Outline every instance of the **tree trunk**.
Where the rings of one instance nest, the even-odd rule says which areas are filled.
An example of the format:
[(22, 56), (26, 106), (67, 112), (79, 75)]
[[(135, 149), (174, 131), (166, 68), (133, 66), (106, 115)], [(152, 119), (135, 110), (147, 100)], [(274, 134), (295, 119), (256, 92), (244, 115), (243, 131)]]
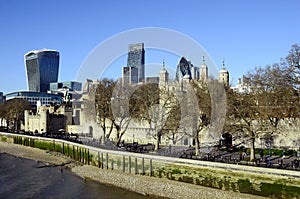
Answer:
[(176, 143), (175, 137), (175, 133), (172, 132), (172, 144), (175, 145)]
[(121, 142), (121, 140), (124, 134), (125, 134), (125, 130), (121, 130), (123, 131), (119, 130), (117, 133), (117, 137), (116, 146), (119, 146)]
[(9, 133), (9, 122), (10, 121), (6, 120), (6, 128)]
[(100, 140), (101, 138), (101, 144), (105, 144), (106, 142), (105, 130), (104, 132), (103, 130), (103, 136), (101, 136)]
[(106, 142), (106, 128), (105, 121), (101, 121), (102, 124), (101, 125), (103, 131), (103, 135), (101, 140), (101, 144), (105, 144)]
[(153, 150), (157, 151), (159, 149), (160, 145), (160, 137), (162, 136), (158, 135), (156, 140), (155, 149)]
[(113, 125), (111, 125), (109, 131), (106, 136), (105, 139), (105, 140), (109, 139), (109, 138), (111, 134), (113, 129)]
[(120, 135), (117, 139), (116, 144), (116, 146), (119, 146), (121, 142), (121, 137)]
[(250, 140), (250, 161), (251, 161), (255, 159), (255, 139), (253, 136)]

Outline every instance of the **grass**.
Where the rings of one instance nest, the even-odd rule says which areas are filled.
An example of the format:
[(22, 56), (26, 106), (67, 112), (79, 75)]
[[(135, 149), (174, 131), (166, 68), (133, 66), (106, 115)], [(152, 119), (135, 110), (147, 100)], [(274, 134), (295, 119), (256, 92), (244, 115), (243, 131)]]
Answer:
[(160, 169), (159, 172), (155, 172), (155, 177), (167, 178), (172, 180), (204, 186), (228, 191), (232, 191), (262, 196), (276, 198), (300, 198), (300, 184), (294, 183), (284, 178), (276, 181), (268, 176), (251, 174), (241, 172), (223, 171), (217, 171), (213, 169), (199, 168), (188, 167), (175, 165), (171, 165)]
[(38, 140), (36, 140), (33, 138), (29, 138), (17, 136), (16, 136), (14, 137), (13, 138), (13, 143), (31, 147), (38, 148), (43, 150), (47, 150), (62, 153), (68, 156), (77, 161), (87, 164), (93, 163), (93, 155), (88, 152), (90, 151), (84, 148), (71, 146), (58, 143), (54, 141), (50, 142)]

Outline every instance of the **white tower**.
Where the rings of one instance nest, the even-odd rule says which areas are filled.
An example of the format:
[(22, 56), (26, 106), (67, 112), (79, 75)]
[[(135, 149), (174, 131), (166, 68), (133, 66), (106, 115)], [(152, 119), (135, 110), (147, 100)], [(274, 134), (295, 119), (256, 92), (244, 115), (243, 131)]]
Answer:
[(229, 73), (226, 69), (225, 67), (224, 58), (223, 60), (222, 69), (220, 70), (219, 75), (219, 81), (223, 83), (224, 83), (225, 86), (229, 86)]
[(205, 82), (207, 81), (208, 77), (208, 68), (205, 62), (205, 58), (203, 55), (203, 63), (200, 68), (200, 79)]
[(163, 59), (163, 63), (162, 70), (160, 72), (159, 83), (159, 87), (166, 87), (168, 86), (169, 78), (169, 74), (165, 67), (165, 62)]

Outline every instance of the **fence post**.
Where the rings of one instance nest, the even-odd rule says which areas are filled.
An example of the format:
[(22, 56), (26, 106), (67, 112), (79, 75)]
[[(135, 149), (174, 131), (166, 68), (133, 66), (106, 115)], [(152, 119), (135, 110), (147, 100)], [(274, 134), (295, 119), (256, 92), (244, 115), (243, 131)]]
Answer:
[(76, 149), (77, 147), (76, 152), (76, 160), (79, 161), (79, 154), (78, 156), (79, 150), (77, 145)]
[(135, 156), (135, 174), (138, 174), (138, 169), (137, 158)]
[(64, 142), (62, 142), (62, 152), (64, 155)]
[(129, 168), (129, 173), (131, 173), (131, 156), (129, 156), (128, 160), (129, 158), (129, 164), (128, 162), (129, 166), (128, 165)]
[(142, 158), (142, 175), (146, 174), (145, 173), (144, 160), (144, 158)]
[(86, 150), (85, 147), (82, 151), (83, 155), (83, 162), (85, 165), (86, 161)]
[(88, 151), (87, 156), (88, 162), (88, 166), (90, 164), (89, 153), (89, 148)]
[(100, 152), (98, 150), (98, 168), (100, 168)]
[(108, 153), (106, 153), (106, 168), (108, 169), (109, 168), (108, 161)]
[(101, 169), (103, 169), (103, 159), (104, 161), (103, 157), (103, 153), (101, 153)]
[(113, 170), (114, 162), (113, 158), (111, 161), (111, 170)]
[(84, 153), (85, 156), (85, 164), (88, 163), (88, 149), (86, 149), (84, 150), (85, 154)]
[(150, 168), (149, 166), (150, 171), (149, 175), (152, 176), (152, 159), (150, 159)]
[(80, 147), (79, 152), (79, 161), (82, 162), (82, 161), (83, 157), (82, 159), (83, 155), (82, 153), (83, 151)]
[(125, 172), (125, 156), (123, 156), (123, 172)]

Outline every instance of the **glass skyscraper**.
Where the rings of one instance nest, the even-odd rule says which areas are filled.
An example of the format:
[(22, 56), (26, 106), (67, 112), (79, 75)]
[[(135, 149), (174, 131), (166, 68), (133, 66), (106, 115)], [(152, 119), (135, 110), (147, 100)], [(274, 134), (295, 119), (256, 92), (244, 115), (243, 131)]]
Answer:
[(178, 67), (177, 65), (176, 77), (176, 81), (181, 81), (185, 78), (198, 80), (200, 76), (200, 74), (199, 67), (194, 66), (191, 62), (192, 61), (188, 61), (185, 57), (182, 57), (179, 62)]
[(41, 50), (31, 51), (24, 55), (27, 77), (28, 89), (29, 91), (40, 92), (47, 92), (48, 89), (49, 91), (50, 83), (53, 82), (57, 82), (58, 80), (59, 64), (59, 52), (52, 50), (42, 49), (44, 50)]
[(137, 43), (135, 44), (129, 44), (128, 49), (128, 55), (127, 62), (127, 66), (123, 68), (123, 82), (128, 83), (135, 83), (144, 82), (145, 80), (145, 71), (144, 67), (145, 63), (145, 56), (144, 43)]
[(0, 104), (3, 103), (4, 103), (5, 99), (5, 95), (4, 97), (3, 92), (0, 92)]

